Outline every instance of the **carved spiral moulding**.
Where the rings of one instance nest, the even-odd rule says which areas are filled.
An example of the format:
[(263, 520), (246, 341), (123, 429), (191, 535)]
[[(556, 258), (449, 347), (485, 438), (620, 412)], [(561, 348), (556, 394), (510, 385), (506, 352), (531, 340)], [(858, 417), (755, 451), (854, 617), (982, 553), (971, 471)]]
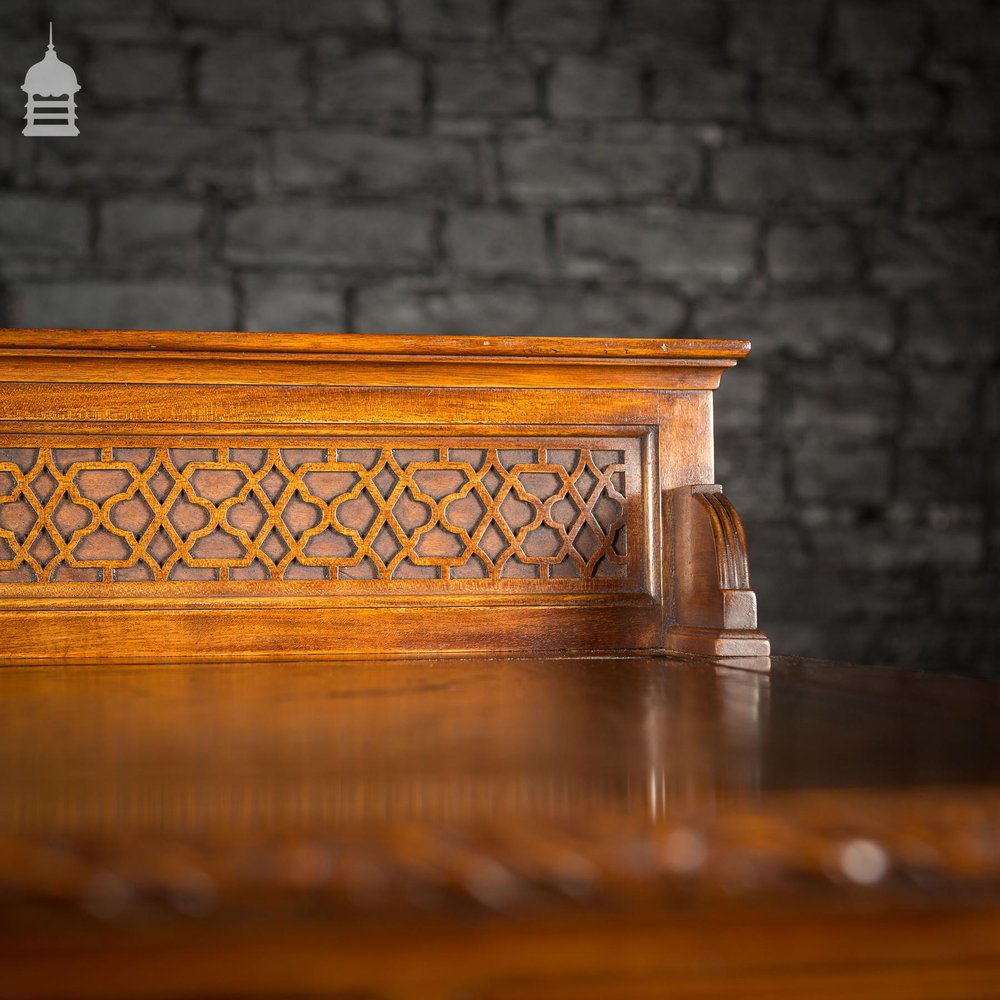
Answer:
[(361, 580), (424, 580), (446, 585), (479, 580), (491, 585), (534, 581), (570, 588), (628, 576), (626, 497), (637, 490), (637, 440), (625, 438), (611, 441), (507, 442), (485, 441), (417, 447), (399, 442), (283, 447), (249, 441), (202, 447), (172, 447), (170, 442), (97, 448), (78, 445), (0, 448), (0, 586), (7, 584), (238, 582), (324, 583), (328, 587)]

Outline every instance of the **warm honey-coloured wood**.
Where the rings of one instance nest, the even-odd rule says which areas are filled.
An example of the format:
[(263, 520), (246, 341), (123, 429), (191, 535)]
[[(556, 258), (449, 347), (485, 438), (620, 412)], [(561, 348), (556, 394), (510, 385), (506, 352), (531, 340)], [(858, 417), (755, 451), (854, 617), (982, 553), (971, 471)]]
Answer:
[[(150, 332), (8, 330), (0, 336), (0, 645), (2, 659), (308, 656), (400, 653), (663, 650), (752, 657), (767, 653), (746, 579), (736, 586), (717, 570), (733, 558), (726, 538), (698, 545), (675, 586), (674, 547), (704, 533), (702, 509), (670, 507), (673, 490), (713, 482), (711, 394), (722, 372), (750, 349), (744, 342), (383, 337)], [(689, 614), (695, 590), (706, 608), (724, 602), (725, 612)]]
[(770, 673), (752, 673), (690, 658), (569, 659), (40, 665), (0, 669), (0, 998), (163, 1000), (360, 996), (380, 1000), (485, 998), (820, 997), (980, 1000), (1000, 995), (1000, 690), (989, 682), (774, 657)]
[(664, 644), (669, 650), (713, 656), (767, 656), (770, 650), (768, 640), (757, 628), (756, 595), (751, 588), (745, 535), (738, 515), (719, 485), (679, 486), (667, 495), (667, 519), (671, 527), (668, 549), (670, 562), (668, 574), (673, 581), (674, 603), (674, 622), (667, 631)]

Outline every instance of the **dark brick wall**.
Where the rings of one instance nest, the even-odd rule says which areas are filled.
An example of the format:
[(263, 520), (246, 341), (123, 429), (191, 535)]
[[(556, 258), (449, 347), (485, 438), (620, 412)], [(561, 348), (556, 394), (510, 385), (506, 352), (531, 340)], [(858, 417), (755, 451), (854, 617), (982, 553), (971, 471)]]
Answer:
[[(750, 337), (756, 350), (718, 394), (719, 477), (746, 517), (765, 624), (781, 650), (1000, 675), (997, 635), (1000, 469), (998, 218), (1000, 214), (1000, 3), (981, 0), (44, 0), (0, 2), (0, 322), (22, 325)], [(42, 53), (50, 16), (60, 54), (81, 76), (79, 139), (22, 138), (22, 74)]]

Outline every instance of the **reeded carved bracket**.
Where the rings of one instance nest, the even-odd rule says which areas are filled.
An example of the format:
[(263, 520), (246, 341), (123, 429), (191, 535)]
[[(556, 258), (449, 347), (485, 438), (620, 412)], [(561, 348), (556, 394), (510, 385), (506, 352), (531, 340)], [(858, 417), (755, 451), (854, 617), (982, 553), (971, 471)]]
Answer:
[(667, 651), (722, 657), (766, 658), (771, 650), (767, 638), (757, 627), (756, 595), (750, 586), (746, 541), (742, 523), (734, 507), (716, 483), (686, 486), (672, 490), (667, 497), (667, 512), (672, 564), (665, 573), (673, 582), (673, 625), (666, 630), (664, 646)]

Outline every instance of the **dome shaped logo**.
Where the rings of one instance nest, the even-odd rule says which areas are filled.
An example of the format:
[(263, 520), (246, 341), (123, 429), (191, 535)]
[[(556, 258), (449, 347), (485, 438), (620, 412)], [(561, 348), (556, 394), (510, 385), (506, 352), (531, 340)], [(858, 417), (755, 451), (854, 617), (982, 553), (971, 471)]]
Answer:
[(52, 27), (50, 22), (48, 48), (43, 59), (29, 68), (21, 89), (27, 94), (26, 115), (27, 124), (23, 131), (25, 136), (76, 136), (80, 134), (76, 121), (75, 95), (81, 88), (73, 69), (58, 58), (52, 39)]

